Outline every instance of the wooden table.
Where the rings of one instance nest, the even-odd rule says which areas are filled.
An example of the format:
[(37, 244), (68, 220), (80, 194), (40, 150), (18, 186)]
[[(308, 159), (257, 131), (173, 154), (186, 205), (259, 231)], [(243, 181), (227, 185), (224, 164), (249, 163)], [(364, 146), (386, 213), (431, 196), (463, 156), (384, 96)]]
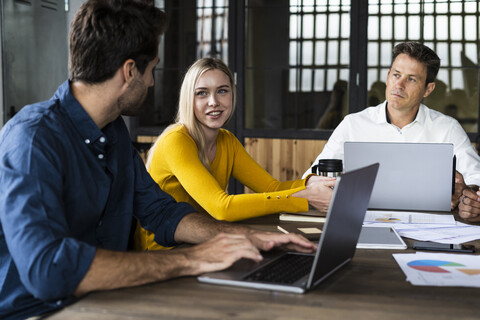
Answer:
[[(302, 295), (202, 284), (198, 283), (194, 277), (188, 277), (137, 287), (90, 294), (74, 304), (52, 315), (47, 319), (93, 319), (97, 320), (130, 319), (400, 319), (404, 320), (429, 319), (480, 319), (480, 288), (448, 287), (422, 287), (410, 285), (391, 253), (409, 253), (414, 252), (411, 248), (413, 241), (405, 239), (410, 248), (406, 250), (357, 250), (352, 262), (334, 274), (309, 293)], [(276, 215), (262, 218), (252, 219), (246, 222), (255, 227), (266, 230), (275, 230)], [(480, 251), (480, 241), (474, 241), (477, 251)]]

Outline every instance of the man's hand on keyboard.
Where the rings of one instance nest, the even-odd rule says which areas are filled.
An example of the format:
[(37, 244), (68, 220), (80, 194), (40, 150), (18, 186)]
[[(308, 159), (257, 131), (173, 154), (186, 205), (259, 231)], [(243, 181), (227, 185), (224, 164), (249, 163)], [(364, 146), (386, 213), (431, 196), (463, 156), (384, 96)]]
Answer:
[(278, 233), (270, 232), (264, 232), (260, 231), (252, 230), (247, 236), (252, 243), (260, 250), (267, 251), (275, 247), (283, 249), (289, 251), (295, 251), (305, 253), (312, 253), (316, 251), (317, 245), (300, 235), (291, 233), (287, 234)]

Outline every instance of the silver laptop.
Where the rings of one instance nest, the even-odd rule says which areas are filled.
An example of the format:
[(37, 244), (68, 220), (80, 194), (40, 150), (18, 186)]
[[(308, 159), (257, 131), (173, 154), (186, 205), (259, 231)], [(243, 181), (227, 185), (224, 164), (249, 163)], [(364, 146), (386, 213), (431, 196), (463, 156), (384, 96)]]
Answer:
[(344, 142), (344, 171), (350, 171), (374, 163), (380, 163), (380, 167), (369, 204), (369, 209), (428, 211), (451, 211), (451, 197), (454, 186), (455, 166), (453, 144), (447, 143), (398, 143), (376, 142)]
[(257, 263), (243, 258), (227, 270), (204, 274), (198, 277), (198, 281), (206, 283), (236, 286), (260, 289), (281, 291), (297, 293), (304, 293), (317, 285), (350, 261), (354, 254), (379, 165), (374, 164), (367, 167), (345, 173), (339, 178), (334, 189), (325, 224), (319, 241), (317, 250), (315, 254), (287, 253), (283, 252), (265, 253), (263, 262)]

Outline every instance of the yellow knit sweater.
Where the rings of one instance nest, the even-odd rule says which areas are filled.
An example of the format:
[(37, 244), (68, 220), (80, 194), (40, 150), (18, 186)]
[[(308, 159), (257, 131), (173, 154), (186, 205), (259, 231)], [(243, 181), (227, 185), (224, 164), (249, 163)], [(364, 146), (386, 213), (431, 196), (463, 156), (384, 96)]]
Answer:
[[(161, 189), (171, 195), (179, 202), (187, 202), (194, 206), (199, 212), (207, 213), (219, 220), (236, 221), (283, 211), (292, 212), (302, 212), (308, 210), (308, 201), (303, 198), (291, 197), (293, 193), (305, 189), (305, 180), (300, 180), (281, 182), (275, 179), (250, 157), (243, 146), (232, 133), (224, 129), (220, 129), (217, 139), (217, 145), (216, 156), (211, 164), (211, 171), (207, 170), (199, 159), (197, 146), (185, 127), (179, 126), (167, 132), (156, 145), (149, 171), (154, 180), (158, 183)], [(135, 241), (135, 248), (143, 250), (154, 250), (163, 248), (154, 242), (152, 233), (140, 227), (136, 230)], [(256, 193), (233, 195), (229, 195), (226, 190), (231, 175)]]

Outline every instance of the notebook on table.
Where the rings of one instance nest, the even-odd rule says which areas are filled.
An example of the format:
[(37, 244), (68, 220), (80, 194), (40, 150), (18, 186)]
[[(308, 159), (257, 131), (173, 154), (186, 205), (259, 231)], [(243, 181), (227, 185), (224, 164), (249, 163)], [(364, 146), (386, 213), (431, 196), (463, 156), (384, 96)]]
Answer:
[(378, 169), (378, 163), (343, 174), (338, 180), (333, 192), (325, 223), (319, 239), (317, 250), (315, 254), (287, 253), (277, 253), (258, 264), (250, 260), (242, 259), (227, 270), (204, 274), (198, 277), (198, 281), (205, 283), (298, 293), (304, 293), (317, 285), (343, 266), (350, 262), (354, 254), (364, 218)]
[(454, 189), (455, 165), (453, 144), (447, 143), (400, 143), (378, 142), (344, 142), (344, 171), (354, 170), (373, 163), (379, 163), (380, 166), (373, 190), (368, 209), (399, 210), (426, 211), (451, 211), (451, 196)]

